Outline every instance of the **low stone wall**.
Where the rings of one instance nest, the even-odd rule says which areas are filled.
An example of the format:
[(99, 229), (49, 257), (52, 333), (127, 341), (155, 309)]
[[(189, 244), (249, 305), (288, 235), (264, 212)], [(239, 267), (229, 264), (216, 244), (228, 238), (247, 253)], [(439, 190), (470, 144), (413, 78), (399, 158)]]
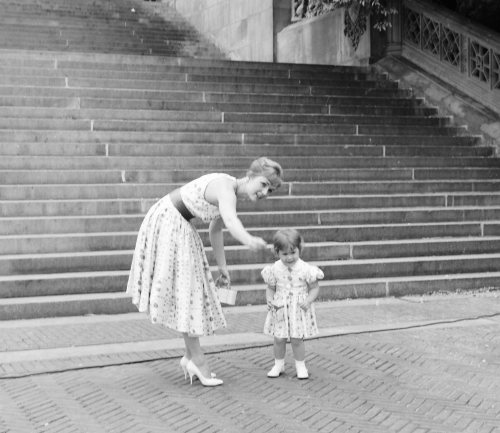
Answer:
[[(364, 66), (368, 65), (370, 57), (370, 32), (366, 31), (361, 37), (359, 44), (356, 51), (344, 34), (344, 8), (316, 17), (302, 20), (287, 27), (277, 34), (277, 58), (278, 62), (339, 65), (345, 65)], [(368, 29), (370, 24), (368, 21)]]
[(169, 0), (171, 5), (205, 36), (221, 49), (230, 59), (237, 60), (260, 61), (273, 61), (273, 0)]

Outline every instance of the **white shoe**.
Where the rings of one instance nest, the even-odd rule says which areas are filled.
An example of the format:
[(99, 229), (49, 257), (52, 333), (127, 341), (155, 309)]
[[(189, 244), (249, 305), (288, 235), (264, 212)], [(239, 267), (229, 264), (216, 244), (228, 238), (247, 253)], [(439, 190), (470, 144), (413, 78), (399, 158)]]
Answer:
[(284, 367), (284, 360), (279, 360), (275, 359), (275, 364), (272, 368), (267, 374), (268, 377), (273, 378), (279, 377), (285, 370)]
[(296, 366), (297, 378), (300, 379), (307, 379), (309, 378), (308, 371), (305, 365), (304, 361), (295, 361)]
[[(180, 361), (180, 366), (184, 373), (184, 377), (186, 381), (187, 378), (187, 374), (188, 374), (186, 367), (189, 360), (186, 356), (183, 356)], [(212, 371), (211, 375), (212, 379), (216, 377), (216, 373), (213, 373)]]
[(180, 366), (184, 373), (184, 377), (186, 381), (187, 378), (187, 371), (186, 367), (189, 361), (186, 357), (187, 356), (183, 356), (180, 361)]
[(189, 375), (191, 384), (192, 385), (193, 376), (197, 376), (202, 385), (210, 387), (221, 385), (223, 384), (223, 381), (219, 379), (213, 377), (209, 378), (205, 377), (194, 363), (190, 359), (186, 365), (186, 369)]

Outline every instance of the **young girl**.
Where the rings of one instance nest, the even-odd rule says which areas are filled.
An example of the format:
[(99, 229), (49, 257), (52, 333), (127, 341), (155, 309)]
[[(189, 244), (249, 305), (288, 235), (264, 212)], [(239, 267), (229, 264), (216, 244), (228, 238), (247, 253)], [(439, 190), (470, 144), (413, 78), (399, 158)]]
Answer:
[(292, 229), (278, 230), (273, 239), (275, 253), (279, 260), (263, 269), (261, 274), (267, 284), (266, 297), (269, 310), (265, 321), (264, 330), (265, 334), (274, 336), (274, 346), (275, 366), (268, 372), (267, 377), (278, 377), (284, 370), (284, 362), (287, 339), (290, 339), (296, 366), (297, 378), (306, 380), (309, 376), (304, 362), (305, 356), (304, 338), (315, 336), (318, 332), (313, 302), (317, 298), (319, 291), (318, 280), (325, 278), (323, 272), (317, 267), (309, 264), (300, 259), (303, 240), (298, 231)]

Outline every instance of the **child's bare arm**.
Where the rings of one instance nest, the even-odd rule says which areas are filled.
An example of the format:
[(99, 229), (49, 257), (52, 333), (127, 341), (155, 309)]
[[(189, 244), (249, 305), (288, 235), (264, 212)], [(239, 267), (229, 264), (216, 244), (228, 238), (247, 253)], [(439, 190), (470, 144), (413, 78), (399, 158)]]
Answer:
[(319, 285), (318, 281), (315, 281), (311, 283), (308, 283), (308, 295), (306, 299), (300, 305), (300, 307), (304, 310), (308, 310), (319, 294)]
[(268, 308), (272, 308), (274, 307), (274, 303), (273, 301), (276, 288), (276, 287), (269, 285), (268, 285), (266, 289), (266, 299)]

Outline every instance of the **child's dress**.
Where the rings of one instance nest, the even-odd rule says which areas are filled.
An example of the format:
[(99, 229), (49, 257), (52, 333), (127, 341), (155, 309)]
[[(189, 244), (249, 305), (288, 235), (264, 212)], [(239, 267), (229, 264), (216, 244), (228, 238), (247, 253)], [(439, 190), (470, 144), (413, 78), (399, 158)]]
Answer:
[[(140, 312), (148, 312), (152, 322), (195, 336), (210, 335), (218, 328), (225, 327), (226, 323), (201, 239), (193, 224), (185, 219), (174, 206), (168, 194), (151, 207), (146, 216), (139, 231), (128, 282), (127, 292)], [(218, 207), (207, 202), (204, 197), (205, 190), (209, 182), (218, 177), (227, 177), (235, 182), (236, 179), (226, 174), (212, 173), (193, 180), (180, 188), (181, 196), (185, 205), (192, 214), (206, 222), (220, 217)]]
[(270, 310), (267, 315), (264, 327), (264, 333), (279, 338), (307, 338), (318, 334), (318, 330), (314, 305), (310, 306), (309, 310), (305, 311), (298, 305), (308, 297), (308, 288), (307, 284), (324, 278), (324, 274), (318, 267), (309, 264), (300, 259), (290, 269), (280, 260), (271, 265), (266, 266), (261, 273), (264, 280), (270, 287), (275, 287), (274, 302), (278, 307)]

